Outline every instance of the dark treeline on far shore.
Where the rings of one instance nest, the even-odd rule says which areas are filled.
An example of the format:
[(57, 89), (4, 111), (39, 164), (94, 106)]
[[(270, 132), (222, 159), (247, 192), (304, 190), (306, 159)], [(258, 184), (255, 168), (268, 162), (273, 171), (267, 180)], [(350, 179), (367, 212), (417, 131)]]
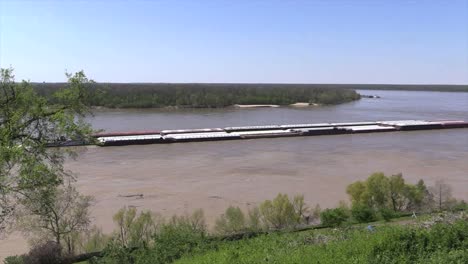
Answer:
[(468, 85), (438, 85), (432, 84), (428, 85), (424, 84), (419, 85), (397, 84), (333, 84), (327, 85), (327, 84), (323, 87), (346, 88), (352, 89), (373, 90), (393, 90), (416, 91), (429, 91), (452, 92), (468, 92)]
[[(332, 87), (323, 87), (315, 85), (295, 84), (182, 84), (156, 83), (152, 84), (114, 83), (89, 83), (87, 100), (90, 105), (114, 108), (148, 108), (171, 107), (210, 108), (225, 107), (237, 104), (264, 104), (287, 105), (299, 102), (305, 102), (313, 104), (338, 104), (360, 99), (360, 95), (352, 89), (343, 89)], [(65, 85), (61, 83), (36, 83), (32, 85), (43, 95), (51, 94)]]
[[(197, 83), (95, 83), (88, 86), (89, 95), (87, 100), (90, 105), (114, 108), (149, 108), (172, 107), (207, 108), (214, 108), (225, 107), (236, 104), (264, 104), (287, 105), (299, 102), (304, 102), (316, 104), (338, 104), (360, 99), (360, 95), (355, 90), (359, 89), (372, 90), (398, 90), (423, 91), (468, 92), (468, 85), (403, 85), (381, 84), (233, 84), (213, 83), (209, 84)], [(47, 95), (63, 87), (65, 83), (33, 83), (33, 87), (37, 88), (40, 94)]]

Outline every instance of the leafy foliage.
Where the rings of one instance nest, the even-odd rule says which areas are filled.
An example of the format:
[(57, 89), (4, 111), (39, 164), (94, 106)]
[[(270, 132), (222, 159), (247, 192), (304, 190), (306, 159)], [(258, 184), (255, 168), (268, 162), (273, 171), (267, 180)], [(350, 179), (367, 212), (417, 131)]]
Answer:
[(159, 225), (158, 220), (158, 216), (154, 215), (150, 211), (142, 212), (138, 215), (135, 207), (129, 207), (131, 208), (124, 207), (117, 212), (113, 217), (114, 221), (117, 225), (118, 229), (116, 236), (116, 240), (120, 242), (123, 247), (129, 248), (148, 245), (151, 239), (151, 235), (155, 232)]
[(421, 180), (415, 185), (407, 184), (401, 174), (387, 176), (382, 173), (374, 173), (365, 181), (358, 181), (349, 185), (346, 190), (349, 196), (353, 206), (361, 207), (365, 206), (377, 211), (381, 210), (390, 209), (396, 212), (402, 212), (415, 210), (418, 211), (429, 211), (433, 203), (432, 195), (428, 190), (423, 181)]
[(340, 226), (348, 220), (349, 216), (349, 212), (345, 209), (341, 207), (337, 207), (339, 208), (330, 209), (326, 209), (321, 212), (321, 222), (323, 226), (329, 226), (333, 227)]
[(102, 230), (99, 228), (95, 226), (93, 226), (93, 227), (85, 231), (80, 233), (78, 238), (77, 245), (78, 249), (79, 247), (79, 252), (95, 252), (103, 250), (107, 245), (110, 241), (110, 235), (108, 235), (104, 234)]
[(383, 208), (378, 211), (378, 215), (384, 220), (388, 222), (389, 221), (393, 218), (396, 217), (396, 213), (392, 210), (387, 208)]
[(229, 206), (224, 214), (222, 215), (216, 220), (215, 229), (218, 233), (223, 234), (233, 234), (245, 231), (246, 229), (246, 222), (245, 215), (239, 207), (235, 207)]
[[(197, 210), (192, 215), (178, 216), (173, 216), (168, 222), (159, 222), (156, 229), (145, 229), (144, 237), (150, 235), (150, 240), (145, 243), (136, 243), (139, 241), (125, 239), (126, 244), (122, 244), (122, 234), (117, 234), (115, 238), (107, 247), (104, 251), (104, 257), (94, 261), (97, 263), (169, 263), (183, 255), (199, 250), (200, 247), (209, 246), (204, 219), (203, 211)], [(124, 231), (120, 228), (121, 232), (126, 233), (125, 237), (135, 232), (133, 228), (135, 229), (134, 220), (137, 213), (132, 209), (128, 209), (124, 208), (116, 214), (115, 219), (121, 220), (119, 226), (124, 226)], [(137, 247), (133, 246), (139, 244), (142, 246)], [(149, 222), (155, 221), (148, 218)], [(141, 213), (139, 217), (145, 214)], [(156, 222), (151, 225), (155, 226)]]
[(376, 215), (375, 211), (371, 208), (365, 205), (361, 204), (355, 204), (352, 206), (351, 213), (353, 218), (360, 223), (364, 223), (371, 222), (376, 220)]
[(293, 202), (291, 202), (286, 194), (279, 193), (273, 201), (267, 200), (262, 203), (259, 208), (264, 222), (266, 226), (270, 228), (277, 229), (291, 228), (295, 226), (300, 223), (301, 217), (300, 212), (295, 209), (301, 208), (299, 202), (303, 201), (303, 196), (301, 201), (300, 197), (293, 199)]
[(68, 76), (68, 84), (62, 86), (48, 97), (54, 98), (53, 104), (44, 97), (39, 95), (26, 80), (20, 83), (15, 82), (12, 69), (0, 69), (0, 234), (4, 231), (18, 205), (19, 199), (28, 198), (31, 192), (37, 193), (42, 192), (47, 193), (62, 183), (64, 177), (68, 175), (63, 168), (64, 151), (59, 149), (46, 149), (47, 144), (61, 138), (78, 139), (87, 138), (91, 130), (89, 126), (85, 123), (83, 118), (88, 112), (85, 87), (92, 82), (86, 78), (82, 71)]

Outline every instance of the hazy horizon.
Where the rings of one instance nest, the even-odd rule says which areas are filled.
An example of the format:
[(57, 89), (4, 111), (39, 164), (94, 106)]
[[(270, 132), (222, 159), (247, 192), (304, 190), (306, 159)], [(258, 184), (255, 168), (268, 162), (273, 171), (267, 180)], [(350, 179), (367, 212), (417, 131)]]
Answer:
[(364, 1), (266, 1), (230, 1), (208, 2), (186, 1), (58, 1), (54, 0), (32, 1), (19, 1), (0, 0), (0, 67), (14, 67), (17, 80), (25, 79), (34, 82), (65, 82), (65, 71), (73, 72), (83, 69), (88, 76), (98, 82), (117, 83), (259, 83), (346, 84), (468, 85), (468, 1), (456, 0), (448, 2), (436, 1), (396, 1), (386, 2)]
[[(365, 85), (367, 86), (372, 85), (395, 86), (468, 86), (468, 84), (454, 84), (432, 83), (423, 84), (393, 83), (303, 83), (281, 82), (272, 83), (262, 82), (136, 82), (119, 82), (105, 81), (103, 82), (96, 82), (102, 84), (247, 84), (245, 85), (252, 84), (257, 84), (262, 85), (260, 84), (271, 85), (280, 84), (289, 85), (287, 84), (296, 85), (338, 85), (342, 86), (349, 85)], [(66, 80), (62, 81), (58, 81), (44, 82), (46, 81), (41, 82), (31, 81), (30, 82), (34, 84), (49, 83), (66, 83)], [(24, 81), (30, 81), (26, 80)]]

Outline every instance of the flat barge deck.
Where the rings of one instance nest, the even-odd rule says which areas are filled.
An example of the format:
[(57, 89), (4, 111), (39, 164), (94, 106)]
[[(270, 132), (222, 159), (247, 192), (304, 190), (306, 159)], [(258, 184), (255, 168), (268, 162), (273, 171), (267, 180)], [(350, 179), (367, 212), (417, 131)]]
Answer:
[(277, 125), (251, 126), (230, 127), (222, 128), (192, 129), (133, 132), (100, 133), (94, 135), (98, 146), (116, 146), (142, 144), (169, 143), (210, 141), (229, 140), (236, 140), (260, 138), (285, 137), (347, 134), (366, 133), (389, 132), (438, 129), (468, 128), (468, 122), (456, 120), (451, 121), (398, 120), (400, 121), (386, 121), (364, 122), (301, 124)]

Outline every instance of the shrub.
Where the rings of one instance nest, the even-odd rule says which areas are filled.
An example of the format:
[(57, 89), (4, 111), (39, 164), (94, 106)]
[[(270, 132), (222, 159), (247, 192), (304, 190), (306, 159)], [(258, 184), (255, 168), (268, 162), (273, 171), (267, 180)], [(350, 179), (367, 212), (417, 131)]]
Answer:
[(351, 213), (353, 217), (357, 222), (361, 223), (365, 223), (375, 221), (376, 219), (375, 211), (371, 208), (365, 205), (361, 204), (356, 204), (352, 206)]
[(80, 234), (79, 240), (82, 253), (83, 252), (91, 252), (100, 251), (104, 249), (109, 242), (111, 238), (110, 235), (107, 235), (103, 233), (101, 229), (95, 226), (86, 232), (87, 233)]
[(341, 226), (349, 217), (348, 212), (343, 208), (339, 207), (339, 208), (330, 209), (326, 209), (322, 211), (320, 216), (321, 220), (321, 224), (324, 226), (328, 226), (332, 227)]
[[(374, 209), (391, 208), (396, 212), (421, 211), (429, 209), (434, 205), (434, 194), (431, 194), (422, 180), (418, 181), (417, 185), (407, 184), (401, 174), (387, 176), (382, 173), (374, 173), (364, 181), (357, 181), (349, 185), (346, 190), (353, 205), (358, 204), (365, 204)], [(453, 203), (453, 199), (449, 199), (450, 195), (450, 188), (446, 185), (440, 185), (440, 189), (442, 194), (441, 207), (443, 202), (444, 208), (449, 208)]]
[(320, 220), (321, 211), (322, 211), (320, 206), (321, 205), (317, 204), (316, 205), (311, 211), (310, 215), (306, 219), (306, 223), (308, 224), (316, 222)]
[(138, 263), (171, 263), (182, 256), (199, 250), (205, 246), (209, 246), (209, 242), (207, 238), (206, 227), (204, 222), (203, 211), (198, 210), (190, 216), (181, 216), (183, 217), (174, 216), (168, 223), (162, 224), (159, 230), (154, 234), (152, 247), (150, 249), (137, 251), (135, 254)]
[(206, 227), (203, 210), (196, 210), (192, 215), (178, 216), (174, 216), (168, 221), (160, 224), (151, 234), (151, 243), (141, 245), (137, 247), (128, 247), (120, 242), (120, 238), (112, 240), (108, 245), (104, 251), (104, 257), (100, 259), (94, 260), (94, 263), (105, 264), (109, 264), (113, 263), (122, 264), (131, 263), (146, 264), (170, 263), (184, 255), (210, 245), (209, 241), (207, 238)]
[(51, 241), (50, 241), (34, 246), (24, 258), (24, 264), (49, 264), (62, 263), (63, 259), (62, 252), (62, 248), (58, 243)]
[(261, 215), (260, 211), (258, 207), (254, 207), (254, 208), (248, 211), (248, 217), (247, 228), (249, 231), (256, 232), (262, 230)]
[(452, 211), (468, 211), (468, 203), (467, 203), (463, 200), (457, 202), (455, 202), (457, 203), (453, 206)]
[(309, 210), (309, 209), (304, 200), (304, 195), (297, 195), (293, 197), (293, 199), (292, 203), (297, 217), (297, 221), (300, 222), (301, 220), (307, 224), (310, 218), (309, 214), (308, 216)]
[(4, 264), (24, 264), (24, 256), (9, 256), (4, 259)]
[(136, 208), (132, 207), (128, 208), (124, 207), (117, 212), (113, 217), (114, 222), (116, 223), (119, 229), (117, 233), (117, 237), (118, 239), (124, 247), (133, 247), (138, 246), (147, 245), (150, 239), (151, 234), (154, 233), (158, 223), (157, 222), (154, 215), (149, 211), (147, 212), (142, 212), (138, 215)]
[(239, 207), (234, 207), (230, 206), (225, 213), (220, 216), (216, 221), (215, 226), (215, 230), (220, 234), (232, 234), (241, 232), (245, 231), (246, 227), (246, 222), (245, 217), (242, 211)]
[(276, 229), (280, 229), (294, 227), (300, 221), (300, 217), (295, 210), (294, 205), (289, 199), (286, 194), (278, 194), (276, 198), (272, 201), (268, 200), (264, 201), (260, 206), (260, 211), (264, 222), (266, 226), (272, 228)]
[(108, 243), (106, 247), (103, 251), (104, 257), (100, 258), (96, 258), (91, 260), (90, 263), (97, 264), (97, 263), (102, 264), (123, 264), (132, 263), (133, 261), (132, 250), (122, 245), (120, 240), (114, 239)]
[(389, 221), (393, 218), (395, 218), (397, 215), (393, 210), (385, 208), (383, 208), (379, 210), (379, 214), (382, 219), (388, 222)]

